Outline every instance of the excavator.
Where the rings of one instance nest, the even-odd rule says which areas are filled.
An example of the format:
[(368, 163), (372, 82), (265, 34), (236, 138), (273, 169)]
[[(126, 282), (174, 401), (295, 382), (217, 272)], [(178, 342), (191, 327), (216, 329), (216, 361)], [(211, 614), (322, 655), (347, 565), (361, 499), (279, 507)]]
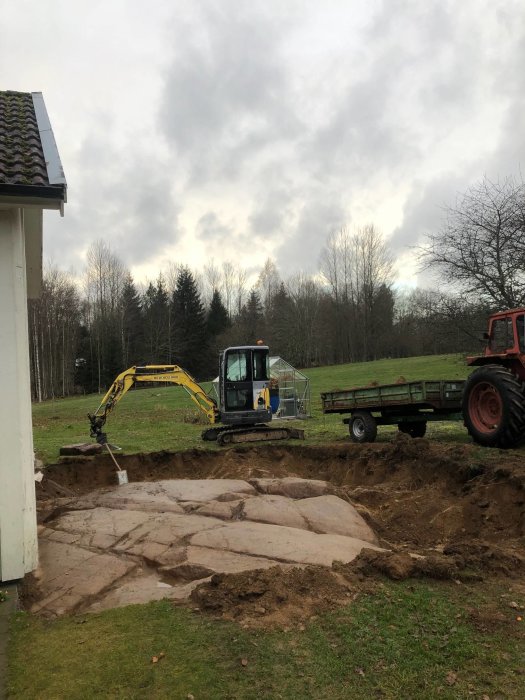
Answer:
[(107, 445), (107, 435), (103, 429), (109, 414), (128, 391), (137, 384), (157, 382), (166, 382), (183, 387), (197, 406), (206, 416), (212, 426), (202, 432), (202, 439), (216, 442), (221, 445), (265, 440), (304, 439), (304, 431), (286, 427), (271, 427), (266, 424), (272, 420), (269, 393), (269, 347), (264, 345), (227, 347), (220, 355), (219, 380), (219, 402), (209, 395), (187, 371), (177, 365), (155, 365), (133, 366), (118, 375), (105, 395), (96, 411), (88, 416), (90, 423), (90, 436), (103, 445)]

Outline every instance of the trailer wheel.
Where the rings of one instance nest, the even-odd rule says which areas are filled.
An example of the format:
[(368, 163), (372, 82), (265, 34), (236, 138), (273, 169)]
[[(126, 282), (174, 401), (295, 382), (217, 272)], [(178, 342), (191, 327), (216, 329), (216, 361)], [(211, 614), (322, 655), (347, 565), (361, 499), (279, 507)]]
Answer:
[(374, 442), (377, 435), (377, 424), (375, 418), (367, 411), (357, 411), (353, 414), (349, 424), (349, 430), (352, 441), (359, 443)]
[(500, 365), (485, 365), (474, 371), (467, 380), (464, 388), (462, 406), (465, 426), (475, 442), (484, 446), (506, 448), (512, 447), (525, 438), (525, 401), (524, 386), (516, 376)]
[(409, 435), (413, 438), (422, 438), (426, 434), (427, 422), (425, 421), (417, 421), (411, 422), (407, 421), (403, 421), (398, 424), (398, 430), (401, 432)]

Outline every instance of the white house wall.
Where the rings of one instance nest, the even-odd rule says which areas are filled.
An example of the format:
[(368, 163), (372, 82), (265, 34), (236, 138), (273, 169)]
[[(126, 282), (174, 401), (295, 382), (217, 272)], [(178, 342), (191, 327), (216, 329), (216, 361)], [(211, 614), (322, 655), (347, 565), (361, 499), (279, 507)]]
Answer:
[(7, 581), (21, 578), (26, 573), (36, 568), (38, 561), (32, 431), (26, 279), (26, 258), (22, 209), (0, 209), (0, 431), (0, 581)]

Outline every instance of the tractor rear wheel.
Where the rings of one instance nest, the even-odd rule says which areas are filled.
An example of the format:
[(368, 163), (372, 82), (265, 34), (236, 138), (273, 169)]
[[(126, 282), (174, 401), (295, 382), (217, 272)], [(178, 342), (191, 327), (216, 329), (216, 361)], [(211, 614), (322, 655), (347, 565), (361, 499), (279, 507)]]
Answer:
[(409, 435), (413, 438), (421, 438), (425, 436), (427, 425), (427, 421), (417, 421), (411, 422), (407, 421), (403, 421), (398, 424), (398, 430)]
[(349, 430), (352, 441), (359, 443), (374, 442), (377, 435), (377, 424), (375, 418), (367, 411), (357, 411), (352, 414), (352, 417), (349, 423)]
[(474, 371), (466, 381), (463, 394), (462, 407), (465, 426), (476, 443), (489, 447), (510, 448), (525, 438), (525, 400), (524, 385), (511, 371), (499, 365), (485, 365)]

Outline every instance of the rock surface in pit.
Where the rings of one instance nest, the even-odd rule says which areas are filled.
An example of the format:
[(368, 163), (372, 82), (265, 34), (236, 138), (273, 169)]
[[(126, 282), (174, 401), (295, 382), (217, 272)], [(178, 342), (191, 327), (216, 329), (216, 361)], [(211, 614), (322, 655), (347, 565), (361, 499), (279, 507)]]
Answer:
[(286, 478), (167, 480), (104, 488), (78, 498), (62, 499), (54, 513), (40, 529), (40, 564), (32, 594), (32, 611), (54, 616), (75, 611), (91, 611), (166, 598), (184, 600), (194, 587), (217, 573), (235, 573), (279, 565), (285, 568), (310, 565), (331, 566), (333, 561), (350, 562), (365, 548), (377, 548), (378, 541), (373, 531), (350, 503), (336, 496), (328, 482), (290, 477)]

